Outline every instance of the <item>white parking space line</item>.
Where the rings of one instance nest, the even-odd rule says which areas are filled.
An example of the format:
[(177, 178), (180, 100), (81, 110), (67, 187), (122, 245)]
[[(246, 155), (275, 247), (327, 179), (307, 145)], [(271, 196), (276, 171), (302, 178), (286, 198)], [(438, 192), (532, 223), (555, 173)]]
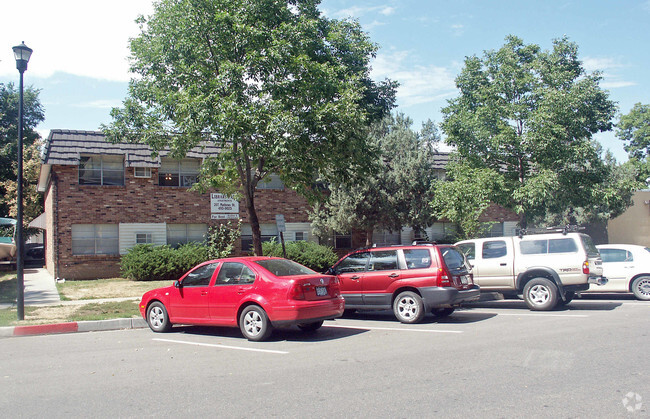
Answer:
[(471, 310), (471, 313), (484, 314), (495, 314), (498, 316), (522, 316), (545, 317), (567, 317), (584, 318), (588, 318), (590, 315), (578, 314), (566, 314), (544, 313), (503, 313), (497, 312), (479, 311)]
[(190, 345), (198, 346), (211, 347), (223, 349), (229, 349), (246, 351), (267, 353), (280, 354), (289, 354), (289, 352), (284, 351), (261, 349), (251, 348), (237, 347), (218, 344), (210, 344), (194, 342), (173, 340), (167, 339), (154, 338), (151, 340), (170, 343), (174, 343)]
[(396, 328), (373, 327), (361, 326), (355, 326), (333, 325), (326, 325), (322, 327), (333, 328), (360, 329), (369, 330), (382, 330), (391, 331), (414, 332), (437, 333), (449, 333), (456, 334), (463, 333), (463, 331), (447, 330), (418, 329)]

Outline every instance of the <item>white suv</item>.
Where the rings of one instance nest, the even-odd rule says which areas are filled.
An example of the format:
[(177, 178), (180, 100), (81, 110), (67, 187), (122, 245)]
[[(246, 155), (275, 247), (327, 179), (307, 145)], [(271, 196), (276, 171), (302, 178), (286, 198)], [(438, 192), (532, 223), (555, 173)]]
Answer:
[(590, 284), (602, 284), (608, 281), (603, 276), (602, 260), (597, 249), (588, 235), (575, 232), (568, 232), (564, 229), (559, 232), (540, 234), (523, 234), (519, 236), (496, 237), (466, 240), (455, 244), (463, 251), (472, 267), (474, 282), (478, 284), (482, 291), (494, 291), (506, 294), (522, 295), (529, 308), (533, 310), (551, 310), (558, 304), (571, 302), (577, 292), (588, 290)]

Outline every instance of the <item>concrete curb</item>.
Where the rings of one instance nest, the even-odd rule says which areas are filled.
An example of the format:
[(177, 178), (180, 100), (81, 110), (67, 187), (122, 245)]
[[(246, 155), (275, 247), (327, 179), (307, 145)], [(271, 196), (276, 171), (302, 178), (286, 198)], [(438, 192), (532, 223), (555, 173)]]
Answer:
[(148, 326), (145, 320), (141, 318), (124, 318), (120, 319), (115, 319), (95, 321), (86, 321), (50, 324), (4, 327), (0, 327), (0, 338), (54, 334), (82, 332), (103, 331), (133, 329), (147, 328)]

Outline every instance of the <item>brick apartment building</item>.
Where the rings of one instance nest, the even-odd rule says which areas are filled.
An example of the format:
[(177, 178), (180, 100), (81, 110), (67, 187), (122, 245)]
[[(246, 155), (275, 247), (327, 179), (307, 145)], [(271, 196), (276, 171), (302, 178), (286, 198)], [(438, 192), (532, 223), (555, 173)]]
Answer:
[[(109, 143), (101, 132), (62, 130), (52, 130), (46, 141), (38, 188), (45, 196), (45, 266), (55, 278), (78, 279), (119, 276), (119, 260), (134, 244), (145, 243), (175, 245), (192, 241), (201, 241), (210, 226), (225, 219), (242, 219), (242, 240), (236, 247), (239, 253), (250, 248), (252, 241), (251, 231), (244, 205), (215, 191), (200, 193), (188, 190), (196, 181), (202, 160), (219, 151), (211, 144), (193, 150), (183, 159), (171, 159), (164, 150), (154, 158), (149, 147), (141, 144)], [(316, 238), (308, 221), (308, 202), (294, 191), (284, 186), (279, 178), (272, 176), (257, 187), (256, 202), (263, 240), (278, 236), (276, 215), (284, 215), (286, 229), (285, 241), (310, 240), (330, 245), (341, 251), (363, 245), (365, 238), (360, 234), (334, 234), (330, 237)], [(497, 207), (486, 212), (484, 220), (494, 222), (492, 235), (511, 234), (517, 220), (515, 214)], [(399, 233), (376, 232), (373, 240), (379, 243), (407, 243), (413, 239), (413, 230), (406, 228)], [(448, 223), (435, 223), (427, 230), (428, 238), (437, 239), (450, 235), (454, 227)], [(448, 158), (446, 153), (437, 155), (436, 169), (442, 177)]]

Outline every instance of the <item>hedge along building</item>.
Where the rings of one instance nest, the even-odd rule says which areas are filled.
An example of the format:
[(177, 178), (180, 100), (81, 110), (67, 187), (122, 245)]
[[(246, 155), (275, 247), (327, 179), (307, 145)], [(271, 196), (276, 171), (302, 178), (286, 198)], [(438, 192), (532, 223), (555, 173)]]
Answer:
[[(202, 160), (220, 151), (211, 143), (192, 150), (182, 159), (172, 159), (165, 150), (153, 158), (151, 148), (142, 144), (108, 142), (102, 132), (62, 130), (52, 130), (46, 140), (38, 188), (45, 196), (46, 237), (45, 242), (46, 268), (55, 278), (88, 279), (119, 276), (119, 258), (136, 244), (143, 243), (177, 245), (183, 243), (203, 240), (209, 226), (230, 219), (242, 219), (242, 238), (236, 245), (236, 253), (246, 253), (252, 244), (252, 232), (244, 205), (217, 192), (199, 193), (188, 189), (196, 182)], [(258, 185), (255, 198), (263, 241), (278, 237), (277, 215), (282, 215), (285, 221), (285, 241), (309, 240), (332, 246), (340, 253), (365, 245), (365, 232), (339, 234), (318, 238), (313, 234), (308, 216), (309, 206), (306, 199), (284, 185), (278, 177), (270, 176)], [(518, 218), (516, 214), (493, 205), (483, 215), (481, 221), (493, 222), (491, 235), (511, 234)], [(399, 232), (376, 231), (373, 238), (374, 243), (398, 244), (410, 242), (414, 237), (412, 229), (406, 228)], [(439, 240), (449, 236), (455, 229), (451, 223), (436, 222), (425, 231), (430, 239)], [(436, 155), (435, 169), (442, 178), (448, 159), (447, 152)]]

